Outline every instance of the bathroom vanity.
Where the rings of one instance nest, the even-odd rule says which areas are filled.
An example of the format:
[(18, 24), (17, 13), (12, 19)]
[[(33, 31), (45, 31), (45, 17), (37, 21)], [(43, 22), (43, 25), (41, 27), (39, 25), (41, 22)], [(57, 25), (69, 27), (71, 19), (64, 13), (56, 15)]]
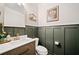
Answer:
[(26, 39), (22, 39), (9, 42), (4, 44), (0, 44), (0, 54), (3, 55), (35, 55), (35, 40), (28, 38)]

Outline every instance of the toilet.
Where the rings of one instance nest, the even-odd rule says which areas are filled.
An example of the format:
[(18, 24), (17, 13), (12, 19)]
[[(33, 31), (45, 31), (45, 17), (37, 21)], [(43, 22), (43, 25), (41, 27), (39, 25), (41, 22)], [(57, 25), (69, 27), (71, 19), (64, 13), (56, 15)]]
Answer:
[(47, 47), (46, 49), (44, 46), (38, 45), (39, 39), (40, 38), (34, 38), (36, 41), (36, 46), (35, 44), (36, 48), (36, 54), (39, 55), (47, 55), (48, 53)]

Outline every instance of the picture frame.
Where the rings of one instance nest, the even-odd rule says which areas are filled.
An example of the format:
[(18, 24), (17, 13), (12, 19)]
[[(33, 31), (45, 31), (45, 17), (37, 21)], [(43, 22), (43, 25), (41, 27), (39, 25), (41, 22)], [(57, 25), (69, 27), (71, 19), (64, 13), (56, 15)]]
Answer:
[(56, 7), (51, 8), (48, 10), (47, 11), (47, 22), (52, 22), (60, 20), (59, 19), (59, 6), (54, 6)]
[(34, 13), (30, 13), (29, 15), (29, 19), (33, 21), (36, 21), (37, 17)]

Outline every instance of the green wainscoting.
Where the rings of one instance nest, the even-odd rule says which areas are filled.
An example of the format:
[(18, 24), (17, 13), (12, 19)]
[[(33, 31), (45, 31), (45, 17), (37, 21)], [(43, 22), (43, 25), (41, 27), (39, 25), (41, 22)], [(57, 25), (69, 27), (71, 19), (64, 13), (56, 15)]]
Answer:
[(39, 27), (38, 31), (39, 43), (40, 44), (44, 46), (46, 46), (45, 42), (46, 44), (45, 37), (45, 27)]
[[(19, 27), (4, 27), (4, 30), (10, 34), (11, 36), (15, 36), (18, 32), (20, 35), (28, 35), (28, 37), (35, 38), (35, 37), (39, 37), (39, 44), (45, 46), (48, 50), (49, 54), (64, 55), (64, 54), (67, 55), (79, 55), (79, 25), (63, 25), (53, 26), (39, 27), (30, 26), (26, 25), (25, 28)], [(54, 44), (55, 42), (56, 41), (60, 42), (60, 44), (61, 45), (57, 46)]]
[(53, 43), (54, 45), (53, 40), (54, 42), (53, 38), (54, 40), (53, 33), (53, 27), (46, 27), (46, 48), (48, 49), (48, 53), (51, 54), (53, 54), (54, 50), (53, 46), (54, 47)]
[(6, 32), (12, 36), (16, 36), (18, 32), (20, 36), (21, 35), (29, 35), (27, 36), (33, 38), (38, 37), (38, 27), (30, 26), (27, 25), (27, 26), (24, 27), (26, 28), (22, 27), (11, 27), (5, 26), (4, 29), (5, 33)]
[(31, 37), (32, 39), (33, 35), (33, 27), (30, 26), (26, 26), (26, 30), (25, 28), (26, 32), (25, 33), (29, 36), (27, 37)]
[(34, 35), (32, 36), (37, 37), (38, 37), (38, 27), (34, 27), (33, 29), (33, 33)]
[(25, 28), (19, 27), (4, 27), (4, 31), (11, 35), (12, 36), (16, 36), (18, 32), (19, 34), (20, 35), (24, 35), (25, 31)]
[(25, 34), (29, 35), (27, 36), (33, 38), (38, 37), (38, 27), (30, 26), (26, 26), (25, 29)]
[(57, 46), (54, 44), (54, 54), (61, 55), (65, 54), (64, 53), (64, 29), (61, 25), (61, 27), (55, 27), (53, 28), (54, 32), (54, 42), (55, 44), (55, 41), (58, 41), (60, 44), (60, 46)]
[[(79, 25), (77, 24), (75, 25), (62, 25), (54, 26), (50, 26), (42, 27), (38, 28), (38, 35), (39, 33), (38, 37), (40, 38), (40, 44), (44, 46), (48, 49), (50, 55), (51, 54), (62, 55), (66, 54), (64, 55), (79, 55)], [(56, 41), (60, 42), (60, 46), (57, 46), (53, 43)]]
[(15, 37), (18, 32), (19, 34), (20, 35), (24, 35), (25, 33), (25, 28), (21, 28), (17, 27), (19, 28), (14, 28), (14, 35)]
[(4, 31), (8, 33), (9, 35), (14, 36), (14, 28), (12, 27), (4, 27)]
[(77, 55), (78, 54), (79, 56), (79, 26), (75, 27), (77, 26), (72, 26), (74, 27), (65, 27), (65, 54), (68, 55)]
[[(63, 55), (64, 53), (64, 28), (62, 27), (57, 27), (59, 26), (55, 27), (56, 26), (52, 27), (54, 26), (50, 26), (48, 27), (41, 27), (37, 30), (39, 31), (38, 34), (39, 34), (38, 37), (39, 35), (41, 45), (45, 46), (48, 50), (48, 53), (51, 54)], [(55, 45), (54, 42), (57, 41), (61, 43), (61, 47)]]

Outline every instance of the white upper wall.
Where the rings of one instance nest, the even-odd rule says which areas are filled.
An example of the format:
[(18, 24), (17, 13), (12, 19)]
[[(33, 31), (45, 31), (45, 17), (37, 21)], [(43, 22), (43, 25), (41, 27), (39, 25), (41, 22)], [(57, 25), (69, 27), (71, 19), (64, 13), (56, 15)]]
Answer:
[[(39, 4), (38, 9), (39, 7), (38, 12), (38, 19), (39, 17), (38, 22), (38, 26), (46, 26), (59, 25), (72, 24), (79, 24), (79, 4), (75, 3), (71, 3), (67, 4), (66, 3), (62, 4), (50, 3), (44, 3), (42, 4), (43, 3)], [(51, 22), (47, 22), (47, 10), (57, 5), (58, 5), (59, 5), (59, 21)]]
[[(21, 23), (19, 23), (20, 25), (19, 26), (29, 25), (34, 26), (46, 26), (59, 25), (63, 25), (67, 24), (65, 25), (70, 24), (79, 24), (79, 3), (68, 3), (70, 4), (66, 3), (62, 3), (64, 4), (58, 3), (38, 3), (40, 4), (32, 3), (27, 3), (25, 6), (26, 11), (25, 14), (23, 14), (17, 11), (19, 10), (15, 8), (16, 9), (12, 9), (15, 7), (9, 8), (12, 6), (7, 7), (7, 10), (5, 10), (5, 14), (3, 17), (3, 6), (2, 8), (3, 4), (0, 4), (0, 11), (2, 11), (2, 15), (0, 17), (0, 22), (3, 22), (3, 19), (5, 19), (4, 23), (5, 21), (5, 25), (8, 25), (6, 26), (10, 25), (15, 24), (16, 27), (15, 21), (16, 23), (19, 22)], [(51, 22), (47, 22), (47, 10), (56, 6), (59, 5), (59, 21)], [(31, 20), (29, 20), (29, 16), (27, 16), (31, 13), (35, 13), (36, 14), (38, 18), (36, 22)], [(16, 18), (18, 20), (13, 20)], [(14, 22), (11, 23), (11, 21), (14, 21)], [(21, 12), (23, 10), (22, 8)], [(21, 16), (24, 15), (26, 16)]]
[[(4, 19), (4, 26), (8, 26), (19, 27), (24, 27), (25, 25), (36, 26), (37, 26), (37, 21), (35, 21), (29, 20), (29, 16), (27, 16), (31, 13), (35, 13), (38, 17), (38, 4), (31, 3), (27, 4), (24, 5), (26, 6), (20, 5), (20, 6), (16, 3), (7, 3), (1, 4), (0, 2), (0, 12), (1, 10), (0, 22), (2, 23)], [(25, 7), (26, 10), (24, 10)], [(4, 12), (4, 13), (3, 14), (3, 12)]]

